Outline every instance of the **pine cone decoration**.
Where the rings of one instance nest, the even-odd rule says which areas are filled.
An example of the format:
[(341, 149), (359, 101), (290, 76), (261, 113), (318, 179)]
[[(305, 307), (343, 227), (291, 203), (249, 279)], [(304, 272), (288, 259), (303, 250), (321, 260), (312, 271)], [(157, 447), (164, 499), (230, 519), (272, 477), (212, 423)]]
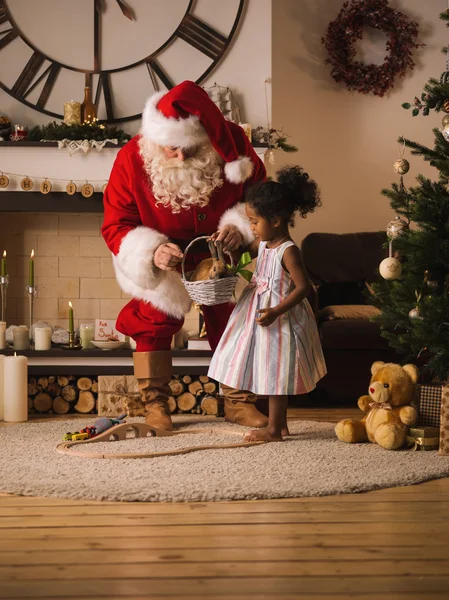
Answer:
[(443, 105), (443, 108), (444, 112), (449, 113), (449, 100), (446, 100)]

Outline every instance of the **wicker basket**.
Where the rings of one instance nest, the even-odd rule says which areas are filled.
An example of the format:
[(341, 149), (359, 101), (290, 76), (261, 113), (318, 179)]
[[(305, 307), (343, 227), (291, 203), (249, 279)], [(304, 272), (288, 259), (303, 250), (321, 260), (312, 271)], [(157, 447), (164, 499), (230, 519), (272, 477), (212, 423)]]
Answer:
[[(200, 240), (208, 240), (209, 236), (202, 236), (195, 239), (186, 247), (181, 265), (182, 269), (182, 281), (189, 295), (194, 302), (202, 305), (211, 306), (226, 303), (230, 300), (234, 292), (238, 278), (237, 276), (231, 276), (220, 279), (198, 281), (192, 282), (187, 279), (185, 271), (185, 260), (188, 251), (193, 244)], [(231, 266), (233, 266), (232, 256), (229, 254)]]

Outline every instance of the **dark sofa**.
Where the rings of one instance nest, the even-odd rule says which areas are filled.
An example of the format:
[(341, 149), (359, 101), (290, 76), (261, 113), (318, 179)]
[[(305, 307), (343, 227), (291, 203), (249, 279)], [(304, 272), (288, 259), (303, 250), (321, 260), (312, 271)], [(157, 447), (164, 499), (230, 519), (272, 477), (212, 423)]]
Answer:
[(377, 311), (369, 302), (369, 283), (378, 278), (378, 267), (382, 259), (387, 256), (387, 250), (383, 247), (386, 237), (377, 231), (346, 234), (316, 233), (308, 235), (301, 244), (304, 262), (313, 285), (313, 291), (310, 298), (317, 317), (328, 374), (320, 381), (314, 394), (317, 399), (327, 399), (333, 404), (350, 405), (356, 402), (359, 396), (366, 394), (369, 382), (371, 363), (377, 360), (400, 362), (400, 359), (381, 336), (379, 326), (368, 319)]

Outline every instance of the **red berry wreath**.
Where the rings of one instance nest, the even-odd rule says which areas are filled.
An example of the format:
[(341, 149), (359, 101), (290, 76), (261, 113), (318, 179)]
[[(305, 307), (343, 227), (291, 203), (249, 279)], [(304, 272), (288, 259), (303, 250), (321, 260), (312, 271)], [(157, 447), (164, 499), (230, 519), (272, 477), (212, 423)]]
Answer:
[[(387, 0), (351, 0), (351, 2), (345, 2), (337, 18), (328, 25), (326, 35), (322, 40), (328, 52), (326, 63), (331, 65), (332, 69), (331, 74), (335, 81), (342, 82), (352, 91), (356, 91), (364, 94), (371, 93), (382, 97), (394, 84), (395, 77), (405, 75), (408, 69), (412, 69), (414, 65), (411, 52), (424, 44), (416, 44), (418, 33), (418, 24), (402, 13), (390, 7)], [(356, 53), (354, 44), (358, 39), (362, 39), (364, 27), (371, 27), (384, 32), (389, 37), (386, 45), (388, 53), (382, 65), (367, 64), (354, 60)]]

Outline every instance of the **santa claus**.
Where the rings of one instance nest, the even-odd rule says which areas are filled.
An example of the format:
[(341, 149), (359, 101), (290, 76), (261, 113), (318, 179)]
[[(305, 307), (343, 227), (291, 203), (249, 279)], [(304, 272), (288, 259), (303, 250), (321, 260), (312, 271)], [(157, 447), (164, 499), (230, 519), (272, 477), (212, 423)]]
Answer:
[[(253, 238), (241, 201), (246, 187), (266, 177), (265, 167), (255, 153), (242, 128), (226, 120), (204, 90), (193, 82), (185, 81), (166, 93), (157, 93), (150, 97), (144, 109), (140, 134), (127, 143), (117, 155), (104, 196), (104, 218), (102, 234), (112, 254), (117, 280), (123, 291), (131, 295), (132, 299), (118, 315), (117, 329), (135, 340), (134, 370), (146, 409), (146, 423), (161, 429), (172, 430), (172, 423), (167, 404), (172, 368), (171, 344), (172, 336), (181, 329), (185, 314), (191, 309), (191, 301), (181, 280), (179, 270), (185, 247), (196, 237), (215, 234), (215, 238), (222, 241), (225, 251), (233, 251), (248, 244)], [(257, 428), (266, 426), (268, 420), (255, 408), (255, 394), (223, 386), (226, 420)], [(225, 327), (233, 306), (224, 304), (203, 309), (209, 340), (214, 350)], [(193, 269), (207, 254), (199, 241), (186, 258), (186, 270)]]

